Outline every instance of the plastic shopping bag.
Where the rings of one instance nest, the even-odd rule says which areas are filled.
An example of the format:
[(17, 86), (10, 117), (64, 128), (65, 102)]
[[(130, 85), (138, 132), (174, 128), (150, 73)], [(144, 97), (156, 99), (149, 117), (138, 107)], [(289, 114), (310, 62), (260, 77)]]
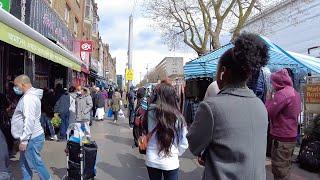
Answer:
[(113, 112), (111, 108), (109, 108), (108, 112), (107, 117), (111, 118), (113, 114)]
[(123, 109), (120, 109), (119, 114), (119, 118), (121, 119), (125, 119), (125, 116), (122, 110)]

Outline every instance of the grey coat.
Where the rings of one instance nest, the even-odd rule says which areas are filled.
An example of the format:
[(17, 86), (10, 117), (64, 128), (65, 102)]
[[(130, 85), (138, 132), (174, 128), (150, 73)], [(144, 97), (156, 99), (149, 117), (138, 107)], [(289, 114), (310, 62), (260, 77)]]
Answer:
[(91, 98), (90, 94), (80, 95), (82, 96), (77, 95), (76, 93), (72, 93), (71, 95), (70, 93), (70, 112), (69, 123), (73, 123), (81, 121), (86, 121), (90, 120), (90, 112), (93, 106), (92, 98)]
[(268, 119), (266, 109), (261, 100), (257, 98), (253, 92), (247, 88), (240, 88), (226, 87), (216, 97), (210, 98), (201, 103), (197, 112), (195, 120), (191, 126), (187, 137), (189, 141), (189, 146), (192, 153), (197, 156), (204, 152), (203, 156), (205, 160), (205, 168), (203, 178), (205, 180), (266, 180), (265, 164), (266, 154), (267, 128)]

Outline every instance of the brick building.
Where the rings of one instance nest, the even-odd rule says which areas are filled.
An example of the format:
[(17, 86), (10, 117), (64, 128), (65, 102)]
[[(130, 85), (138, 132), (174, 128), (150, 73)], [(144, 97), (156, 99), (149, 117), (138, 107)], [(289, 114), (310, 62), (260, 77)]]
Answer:
[(89, 80), (85, 83), (95, 84), (99, 84), (107, 79), (105, 71), (109, 72), (109, 68), (111, 69), (110, 72), (115, 70), (113, 63), (109, 63), (110, 58), (100, 57), (106, 54), (110, 54), (109, 48), (103, 48), (103, 43), (100, 36), (99, 31), (99, 23), (98, 6), (95, 0), (48, 0), (54, 10), (59, 14), (60, 18), (64, 20), (68, 28), (73, 34), (75, 39), (74, 52), (76, 55), (80, 57), (80, 52), (77, 51), (80, 49), (79, 41), (92, 41), (93, 47), (92, 52), (85, 57), (89, 59), (88, 61), (89, 65), (85, 63), (83, 70), (87, 73), (77, 73), (73, 76)]

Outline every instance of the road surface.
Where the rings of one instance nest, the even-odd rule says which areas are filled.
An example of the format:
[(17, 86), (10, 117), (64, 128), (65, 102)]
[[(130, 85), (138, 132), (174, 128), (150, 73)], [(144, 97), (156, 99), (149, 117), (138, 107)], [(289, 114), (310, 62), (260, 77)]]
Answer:
[[(133, 143), (132, 132), (127, 124), (127, 120), (119, 120), (118, 124), (114, 124), (111, 120), (107, 120), (100, 122), (95, 122), (91, 128), (93, 138), (97, 143), (99, 147), (98, 152), (98, 157), (96, 166), (97, 170), (97, 174), (96, 179), (101, 180), (148, 180), (148, 175), (144, 163), (144, 156), (139, 154), (136, 148), (132, 148)], [(42, 156), (53, 177), (54, 180), (62, 179), (66, 174), (66, 157), (64, 151), (66, 143), (60, 142), (46, 141), (45, 146), (42, 152)], [(194, 180), (201, 179), (203, 168), (197, 165), (196, 160), (188, 150), (181, 158), (180, 179), (183, 180)], [(302, 170), (295, 165), (292, 171), (291, 180), (320, 180), (320, 175), (315, 174)], [(21, 179), (21, 174), (18, 161), (19, 155), (17, 157), (11, 160), (12, 170), (14, 175), (14, 179)], [(267, 179), (273, 180), (272, 174), (270, 172), (270, 161), (266, 160), (267, 175)], [(38, 177), (33, 178), (38, 180)]]

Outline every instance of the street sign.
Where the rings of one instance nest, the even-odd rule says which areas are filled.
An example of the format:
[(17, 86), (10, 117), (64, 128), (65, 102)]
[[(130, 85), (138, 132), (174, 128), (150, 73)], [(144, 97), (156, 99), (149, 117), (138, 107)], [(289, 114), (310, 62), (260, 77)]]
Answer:
[(307, 104), (320, 104), (320, 86), (319, 84), (311, 85), (310, 84), (306, 86), (306, 92), (305, 99)]
[(1, 8), (7, 11), (8, 12), (10, 12), (10, 0), (0, 0), (0, 8)]
[(80, 51), (83, 52), (92, 52), (93, 50), (93, 42), (91, 41), (81, 41), (80, 47)]
[(131, 81), (134, 79), (134, 74), (133, 69), (126, 69), (126, 80)]

